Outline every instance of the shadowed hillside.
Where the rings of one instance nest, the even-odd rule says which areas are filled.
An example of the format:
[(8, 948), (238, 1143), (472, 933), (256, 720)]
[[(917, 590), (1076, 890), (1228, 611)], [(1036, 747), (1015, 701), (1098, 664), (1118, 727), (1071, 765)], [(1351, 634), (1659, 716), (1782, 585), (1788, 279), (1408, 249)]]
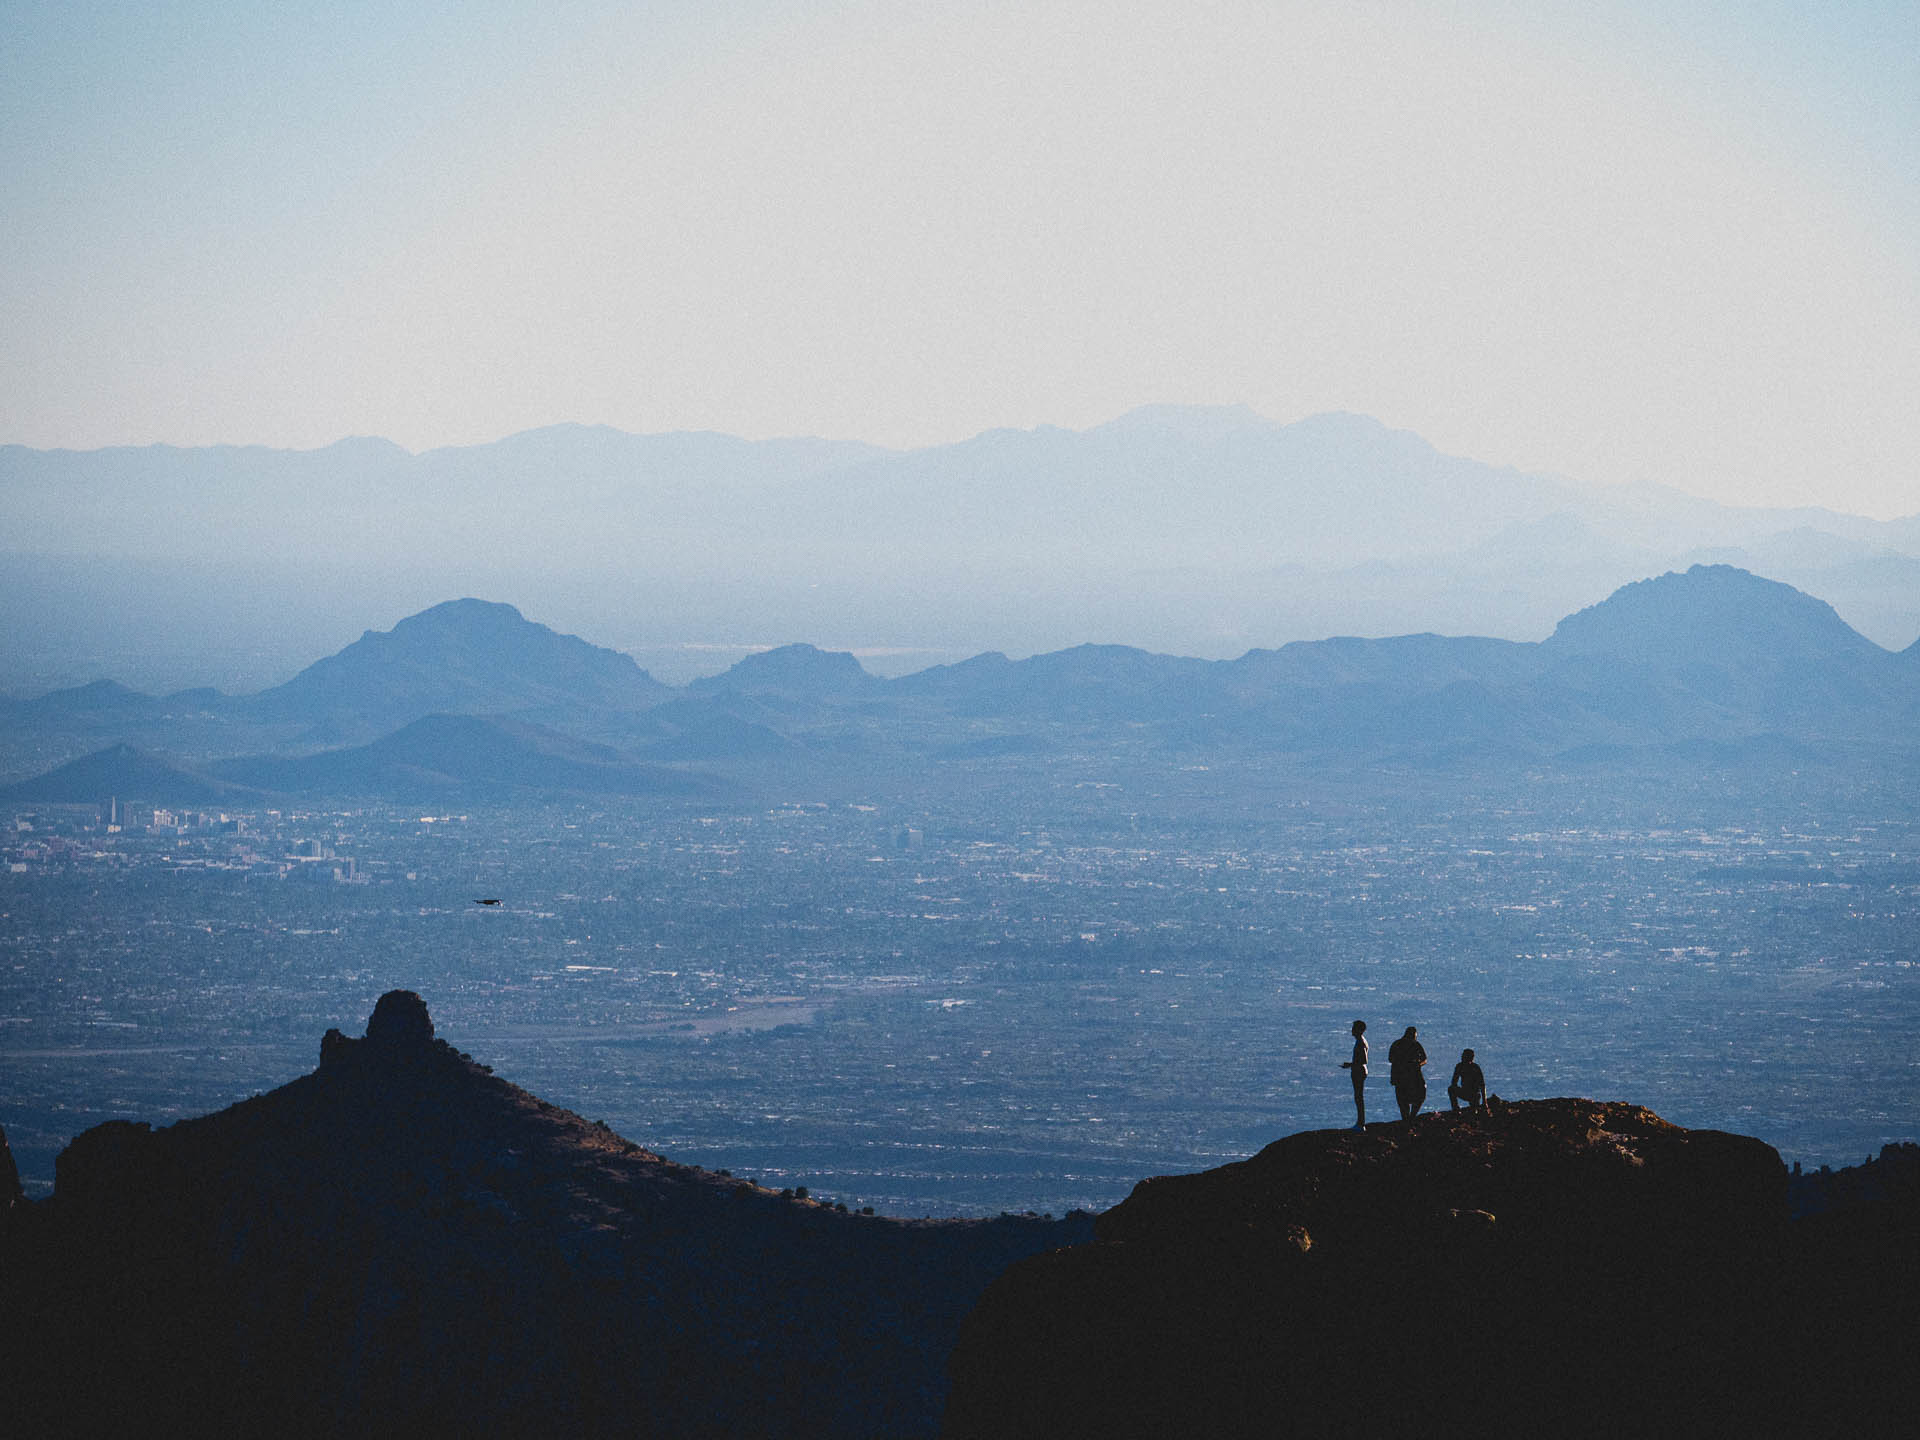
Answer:
[(1674, 1127), (1640, 1107), (1573, 1099), (1525, 1101), (1368, 1129), (1299, 1133), (1213, 1172), (1148, 1180), (1099, 1219), (907, 1222), (857, 1213), (668, 1160), (510, 1085), (440, 1040), (419, 997), (396, 991), (382, 998), (361, 1041), (328, 1031), (316, 1071), (262, 1097), (164, 1129), (113, 1121), (82, 1134), (60, 1157), (53, 1199), (24, 1205), (0, 1135), (0, 1268), (8, 1278), (0, 1383), (20, 1434), (917, 1436), (982, 1437), (1320, 1436), (1392, 1422), (1435, 1435), (1903, 1434), (1906, 1367), (1920, 1335), (1920, 1147), (1892, 1146), (1862, 1168), (1789, 1177), (1771, 1148), (1748, 1137)]
[(963, 1314), (992, 1276), (1015, 1258), (1090, 1235), (1086, 1219), (911, 1222), (860, 1214), (669, 1161), (510, 1085), (439, 1040), (417, 995), (383, 996), (361, 1041), (328, 1032), (315, 1073), (217, 1114), (158, 1130), (118, 1121), (85, 1132), (60, 1157), (53, 1200), (4, 1210), (6, 1312), (15, 1334), (0, 1380), (17, 1434), (907, 1436), (933, 1432), (944, 1394), (943, 1362)]
[(1681, 1129), (1631, 1105), (1560, 1098), (1369, 1127), (1291, 1135), (1245, 1161), (1200, 1174), (1148, 1180), (1097, 1221), (1097, 1244), (1024, 1261), (997, 1281), (968, 1322), (952, 1363), (955, 1387), (944, 1432), (953, 1440), (994, 1437), (1320, 1436), (1379, 1429), (1452, 1436), (1899, 1434), (1908, 1414), (1904, 1377), (1920, 1328), (1920, 1150), (1893, 1146), (1867, 1179), (1798, 1180), (1798, 1208), (1822, 1213), (1790, 1222), (1787, 1173), (1770, 1147), (1744, 1136)]

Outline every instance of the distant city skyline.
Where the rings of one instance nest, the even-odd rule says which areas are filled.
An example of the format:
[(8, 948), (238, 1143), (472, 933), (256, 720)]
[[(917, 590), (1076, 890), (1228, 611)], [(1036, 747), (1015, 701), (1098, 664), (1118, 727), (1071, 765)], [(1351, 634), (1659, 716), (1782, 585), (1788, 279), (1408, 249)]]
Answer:
[(316, 448), (350, 435), (381, 435), (417, 452), (559, 423), (855, 439), (902, 448), (957, 441), (994, 427), (1093, 426), (1146, 402), (1246, 404), (1282, 424), (1328, 409), (1368, 413), (1454, 454), (1595, 483), (1657, 482), (1731, 504), (1817, 504), (1887, 519), (1920, 506), (1920, 9), (1907, 4), (1486, 3), (1462, 7), (1144, 0), (904, 7), (852, 0), (391, 10), (352, 3), (315, 14), (203, 0), (170, 7), (8, 4), (0, 77), (0, 205), (12, 251), (0, 285), (0, 443), (83, 449), (155, 442)]

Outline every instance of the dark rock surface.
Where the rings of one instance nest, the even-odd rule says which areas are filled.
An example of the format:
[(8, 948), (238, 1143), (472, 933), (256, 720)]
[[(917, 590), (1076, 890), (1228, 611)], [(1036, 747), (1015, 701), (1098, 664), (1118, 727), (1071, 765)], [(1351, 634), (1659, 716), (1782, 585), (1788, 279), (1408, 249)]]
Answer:
[(1097, 1222), (1097, 1244), (1033, 1258), (1002, 1275), (968, 1321), (953, 1358), (948, 1437), (1312, 1436), (1378, 1430), (1435, 1435), (1902, 1434), (1906, 1373), (1920, 1329), (1914, 1195), (1885, 1183), (1814, 1221), (1789, 1221), (1786, 1174), (1773, 1150), (1753, 1138), (1676, 1128), (1639, 1107), (1565, 1099), (1498, 1105), (1490, 1114), (1430, 1114), (1411, 1124), (1291, 1135), (1246, 1161), (1197, 1175), (1148, 1180)]
[(1790, 1209), (1795, 1218), (1877, 1211), (1911, 1211), (1920, 1214), (1920, 1144), (1904, 1143), (1886, 1146), (1878, 1157), (1869, 1157), (1861, 1165), (1835, 1170), (1825, 1167), (1803, 1173), (1797, 1165), (1789, 1183)]
[(381, 998), (363, 1040), (328, 1032), (317, 1071), (217, 1114), (162, 1128), (117, 1121), (84, 1132), (58, 1159), (55, 1195), (0, 1232), (9, 1334), (0, 1350), (0, 1385), (10, 1434), (904, 1436), (932, 1434), (945, 1396), (944, 1362), (964, 1314), (994, 1275), (1016, 1258), (1092, 1236), (1090, 1221), (911, 1222), (854, 1214), (669, 1161), (502, 1081), (438, 1038), (420, 996), (396, 991)]
[(370, 1042), (398, 1051), (414, 1050), (424, 1052), (434, 1039), (434, 1026), (424, 1000), (413, 991), (390, 991), (380, 997), (367, 1023), (365, 1038)]
[(0, 1218), (25, 1204), (25, 1199), (17, 1168), (4, 1128), (0, 1128)]

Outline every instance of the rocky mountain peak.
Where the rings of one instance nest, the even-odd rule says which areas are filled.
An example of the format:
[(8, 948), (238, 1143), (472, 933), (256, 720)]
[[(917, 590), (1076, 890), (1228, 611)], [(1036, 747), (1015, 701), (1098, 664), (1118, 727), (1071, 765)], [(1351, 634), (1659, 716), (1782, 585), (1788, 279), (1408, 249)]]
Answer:
[(376, 1044), (397, 1049), (418, 1049), (430, 1044), (434, 1038), (434, 1025), (424, 1000), (414, 991), (395, 990), (383, 994), (377, 1002), (366, 1027), (366, 1039)]
[(331, 1027), (322, 1038), (319, 1061), (322, 1069), (337, 1068), (357, 1056), (386, 1059), (417, 1059), (440, 1051), (452, 1056), (455, 1052), (444, 1041), (436, 1042), (434, 1023), (424, 999), (414, 991), (394, 990), (380, 996), (367, 1022), (364, 1039), (356, 1041)]
[(792, 643), (748, 655), (721, 675), (698, 680), (688, 688), (700, 694), (729, 690), (745, 693), (778, 692), (814, 696), (837, 694), (870, 688), (875, 681), (851, 652), (823, 650), (809, 643)]
[[(473, 597), (465, 597), (439, 603), (397, 622), (390, 633), (397, 639), (418, 640), (435, 634), (488, 635), (498, 636), (533, 626), (516, 607), (508, 603), (488, 601)], [(368, 631), (369, 636), (380, 632)]]
[(1830, 605), (1781, 582), (1769, 580), (1728, 564), (1700, 565), (1623, 586), (1603, 601), (1564, 618), (1543, 646), (1549, 653), (1626, 659), (1666, 666), (1834, 659), (1873, 652), (1877, 648), (1846, 624)]
[(343, 649), (314, 663), (284, 684), (254, 697), (251, 704), (260, 714), (318, 722), (341, 722), (375, 731), (393, 729), (431, 713), (496, 714), (533, 709), (593, 707), (642, 708), (659, 700), (667, 691), (628, 656), (527, 619), (512, 605), (469, 598), (444, 602), (397, 622), (390, 632), (369, 631)]
[(380, 996), (360, 1040), (329, 1030), (317, 1071), (218, 1113), (165, 1126), (112, 1120), (79, 1135), (58, 1160), (55, 1195), (20, 1225), (0, 1210), (0, 1269), (23, 1346), (0, 1346), (0, 1389), (19, 1434), (536, 1435), (931, 1437), (938, 1425), (946, 1359), (963, 1315), (995, 1273), (1017, 1258), (1091, 1237), (1090, 1218), (902, 1221), (672, 1161), (515, 1087), (441, 1038), (421, 996), (398, 989)]

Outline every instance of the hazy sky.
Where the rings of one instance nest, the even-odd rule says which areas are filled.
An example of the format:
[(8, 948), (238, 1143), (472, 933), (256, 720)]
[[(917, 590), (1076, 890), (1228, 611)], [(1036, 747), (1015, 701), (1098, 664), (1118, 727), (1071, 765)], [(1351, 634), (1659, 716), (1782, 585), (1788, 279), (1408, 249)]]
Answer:
[(1280, 421), (1332, 408), (1367, 412), (1461, 454), (1604, 482), (1652, 479), (1733, 501), (1822, 503), (1882, 516), (1920, 512), (1920, 3), (1573, 0), (1563, 4), (1046, 0), (427, 3), (0, 3), (0, 440), (44, 446), (241, 441), (307, 447), (368, 433), (424, 449), (566, 420), (929, 444), (1000, 425), (1092, 425), (1145, 401), (1244, 402)]

